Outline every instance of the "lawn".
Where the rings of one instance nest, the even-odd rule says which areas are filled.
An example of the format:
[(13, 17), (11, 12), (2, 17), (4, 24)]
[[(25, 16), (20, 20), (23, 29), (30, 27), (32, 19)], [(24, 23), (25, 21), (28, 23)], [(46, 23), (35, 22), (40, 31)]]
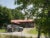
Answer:
[(37, 28), (34, 28), (32, 29), (26, 33), (33, 34), (37, 34), (38, 33), (36, 29)]
[(10, 35), (0, 34), (0, 38), (33, 38), (30, 36), (31, 37), (21, 36)]
[(4, 29), (0, 29), (0, 34), (2, 32), (6, 32), (6, 30)]

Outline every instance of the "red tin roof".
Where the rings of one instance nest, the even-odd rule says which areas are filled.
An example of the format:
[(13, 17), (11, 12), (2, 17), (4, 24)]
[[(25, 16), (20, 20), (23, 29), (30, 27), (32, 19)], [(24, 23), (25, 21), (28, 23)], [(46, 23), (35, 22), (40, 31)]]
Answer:
[(11, 20), (11, 23), (18, 23), (18, 24), (22, 22), (33, 22), (33, 20)]

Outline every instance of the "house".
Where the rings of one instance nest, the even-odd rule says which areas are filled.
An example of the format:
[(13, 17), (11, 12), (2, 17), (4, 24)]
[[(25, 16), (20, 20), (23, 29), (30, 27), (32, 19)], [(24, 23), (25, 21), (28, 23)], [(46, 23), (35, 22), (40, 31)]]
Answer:
[(32, 27), (30, 28), (34, 27), (34, 21), (30, 19), (28, 20), (11, 20), (11, 24), (17, 25), (25, 28), (29, 28)]

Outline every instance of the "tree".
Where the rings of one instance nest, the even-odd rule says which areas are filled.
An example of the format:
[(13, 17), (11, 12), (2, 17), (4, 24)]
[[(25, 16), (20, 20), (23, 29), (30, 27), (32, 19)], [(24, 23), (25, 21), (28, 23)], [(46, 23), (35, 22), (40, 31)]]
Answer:
[(0, 6), (0, 23), (1, 27), (0, 25), (1, 28), (3, 24), (6, 23), (11, 23), (11, 20), (16, 19), (24, 19), (24, 15), (22, 14), (20, 10), (14, 9), (10, 9), (6, 7)]
[[(49, 30), (50, 29), (49, 27), (50, 27), (50, 24), (49, 23), (50, 23), (50, 0), (17, 0), (16, 2), (17, 2), (17, 4), (19, 4), (19, 5), (22, 4), (23, 9), (26, 9), (26, 8), (28, 5), (33, 4), (35, 9), (36, 8), (37, 10), (35, 10), (35, 13), (37, 14), (36, 17), (40, 17), (39, 19), (36, 18), (36, 21), (38, 25), (37, 25), (39, 28), (36, 29), (40, 29), (38, 30), (38, 33), (40, 33), (40, 31), (42, 31), (43, 30), (43, 32), (45, 32), (48, 33), (50, 37), (50, 31)], [(38, 11), (39, 10), (39, 8), (42, 8), (41, 13), (39, 14), (39, 12), (38, 13), (36, 13), (36, 11)], [(40, 36), (40, 34), (38, 34), (38, 38), (40, 38), (39, 36)], [(47, 9), (47, 12), (46, 12)], [(41, 30), (41, 29), (43, 29)], [(48, 30), (46, 31), (46, 30)], [(46, 13), (45, 12), (46, 12)], [(47, 26), (48, 25), (48, 26)], [(46, 27), (45, 26), (46, 26)], [(41, 27), (41, 28), (40, 28)], [(45, 27), (45, 28), (44, 28)]]
[(5, 7), (1, 6), (0, 7), (0, 22), (1, 26), (0, 27), (5, 23), (10, 23), (10, 21), (12, 18), (11, 10)]
[(12, 13), (13, 19), (24, 19), (24, 16), (21, 11), (16, 9), (12, 9)]

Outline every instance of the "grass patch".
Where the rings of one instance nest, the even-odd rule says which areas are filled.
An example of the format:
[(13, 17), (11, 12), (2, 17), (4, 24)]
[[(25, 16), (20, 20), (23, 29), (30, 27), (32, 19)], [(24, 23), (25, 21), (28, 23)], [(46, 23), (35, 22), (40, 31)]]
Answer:
[(37, 28), (34, 28), (29, 31), (27, 32), (30, 34), (37, 34), (38, 33), (36, 29)]
[(0, 32), (6, 32), (6, 30), (4, 29), (0, 29)]
[(8, 35), (0, 34), (0, 38), (33, 38), (31, 37), (19, 36)]

